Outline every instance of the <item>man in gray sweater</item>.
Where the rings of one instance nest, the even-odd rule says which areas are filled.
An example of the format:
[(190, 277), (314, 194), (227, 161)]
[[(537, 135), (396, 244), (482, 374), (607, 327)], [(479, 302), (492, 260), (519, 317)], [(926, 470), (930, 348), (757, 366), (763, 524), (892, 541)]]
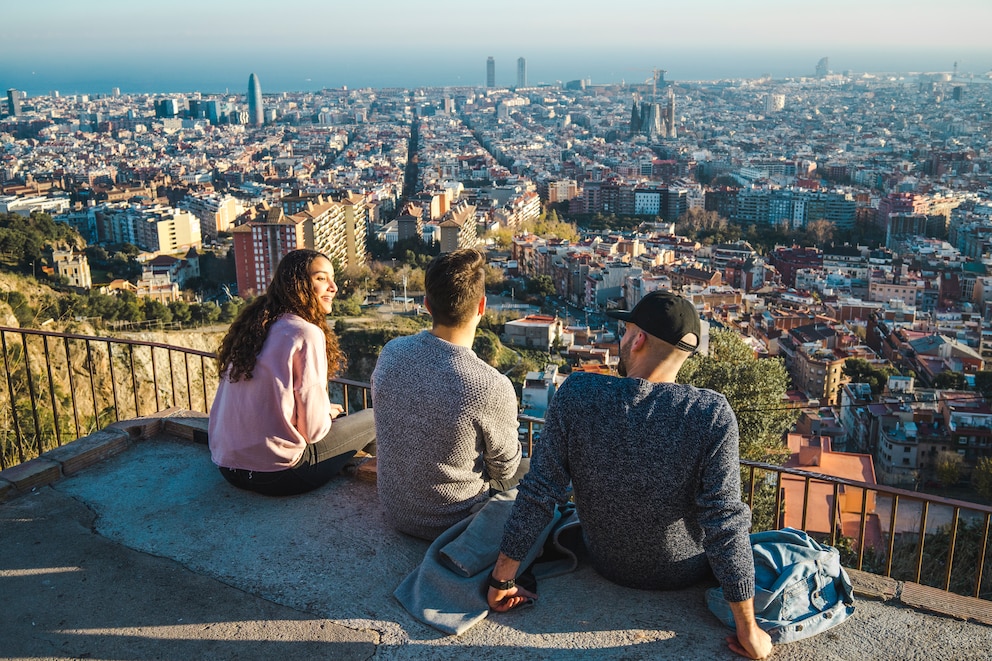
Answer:
[(389, 341), (380, 354), (371, 380), (377, 444), (377, 479), (379, 498), (389, 523), (404, 533), (430, 540), (470, 514), (474, 507), (488, 499), (492, 489), (504, 490), (514, 486), (528, 465), (521, 461), (515, 389), (507, 378), (476, 356), (472, 348), (475, 332), (485, 310), (485, 259), (481, 251), (466, 249), (439, 256), (430, 262), (425, 273), (426, 305), (433, 318), (432, 330)]
[(737, 420), (724, 395), (674, 382), (680, 367), (698, 345), (701, 324), (692, 303), (668, 291), (647, 294), (632, 311), (609, 313), (626, 325), (620, 344), (620, 378), (582, 373), (570, 376), (552, 399), (540, 443), (536, 447), (529, 474), (520, 483), (514, 509), (506, 525), (497, 563), (490, 578), (489, 605), (502, 612), (536, 596), (515, 585), (520, 563), (552, 515), (554, 507), (567, 499), (566, 489), (571, 482), (584, 538), (594, 569), (614, 583), (642, 589), (678, 589), (715, 575), (733, 609), (737, 636), (727, 638), (730, 649), (748, 658), (762, 659), (771, 652), (770, 636), (757, 626), (754, 615), (754, 563), (749, 539), (750, 511), (741, 501)]

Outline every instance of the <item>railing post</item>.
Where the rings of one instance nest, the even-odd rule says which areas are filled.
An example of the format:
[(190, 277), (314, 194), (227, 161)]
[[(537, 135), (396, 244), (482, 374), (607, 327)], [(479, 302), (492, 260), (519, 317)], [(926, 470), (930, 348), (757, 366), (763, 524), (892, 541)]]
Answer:
[(24, 444), (21, 428), (17, 414), (16, 398), (10, 366), (6, 338), (6, 332), (0, 331), (0, 343), (3, 351), (5, 372), (7, 377), (8, 391), (11, 407), (11, 413), (12, 423), (14, 427), (17, 450), (20, 464), (25, 461)]
[(113, 366), (112, 343), (109, 339), (107, 342), (109, 371), (112, 391), (115, 421), (120, 421), (120, 416), (118, 396), (115, 372)]
[(167, 350), (169, 364), (170, 386), (171, 387), (170, 394), (171, 400), (169, 406), (176, 406), (176, 393), (175, 376), (173, 362), (173, 352), (172, 348)]
[(772, 525), (778, 528), (782, 528), (782, 501), (784, 497), (783, 482), (782, 472), (776, 472), (776, 490), (774, 516)]
[(78, 412), (78, 406), (76, 398), (74, 375), (71, 359), (69, 341), (69, 337), (63, 337), (69, 383), (69, 388), (71, 396), (76, 437), (78, 438), (82, 437)]
[(919, 583), (922, 573), (923, 556), (925, 543), (926, 528), (928, 516), (929, 502), (923, 501), (920, 521), (919, 542), (916, 564), (916, 568), (914, 582)]
[(95, 368), (93, 361), (93, 354), (90, 340), (86, 339), (87, 363), (87, 369), (88, 369), (94, 418), (94, 430), (98, 429), (100, 424), (96, 393), (94, 376)]
[(56, 390), (51, 367), (51, 358), (47, 335), (42, 335), (49, 387), (50, 398), (52, 406), (54, 429), (56, 440), (56, 446), (62, 446), (61, 429), (59, 418), (56, 394)]
[(806, 532), (807, 517), (810, 482), (810, 477), (804, 477), (804, 490), (802, 508), (801, 529)]
[(946, 566), (944, 589), (946, 591), (950, 591), (952, 571), (958, 528), (960, 511), (958, 507), (954, 507), (953, 511), (951, 529), (948, 549), (947, 568)]
[(134, 344), (128, 344), (129, 352), (129, 361), (131, 373), (132, 389), (134, 398), (135, 412), (135, 417), (141, 417), (139, 399), (138, 385), (135, 371), (134, 354)]
[(187, 391), (187, 401), (189, 409), (193, 409), (192, 396), (192, 387), (190, 378), (189, 363), (189, 355), (187, 352), (183, 352), (184, 367), (186, 379)]
[(30, 402), (35, 429), (36, 448), (39, 455), (43, 453), (41, 426), (38, 414), (33, 375), (30, 367), (29, 352), (26, 333), (21, 333), (24, 356), (24, 362)]
[(982, 532), (980, 548), (977, 565), (977, 570), (973, 597), (980, 598), (981, 593), (981, 588), (985, 563), (985, 557), (987, 552), (990, 529), (990, 521), (992, 521), (992, 514), (986, 513), (984, 520), (984, 529)]
[(150, 353), (153, 378), (155, 403), (156, 411), (161, 411), (162, 409), (159, 397), (159, 391), (157, 371), (157, 366), (155, 358), (155, 346), (150, 347)]
[(866, 532), (867, 518), (867, 507), (868, 489), (862, 489), (862, 503), (860, 515), (860, 520), (858, 546), (858, 561), (857, 569), (862, 571), (863, 563)]
[(833, 485), (833, 501), (831, 506), (830, 523), (831, 537), (830, 535), (830, 546), (836, 546), (837, 542), (837, 529), (840, 524), (839, 509), (839, 492), (840, 484), (835, 482)]
[(206, 362), (205, 358), (202, 354), (200, 357), (201, 381), (204, 405), (204, 412), (209, 413), (210, 407), (210, 403), (208, 399), (206, 371)]
[(899, 494), (892, 495), (892, 503), (890, 516), (889, 539), (887, 553), (887, 558), (885, 572), (885, 577), (891, 577), (893, 560), (894, 546), (896, 531), (897, 513), (899, 502)]

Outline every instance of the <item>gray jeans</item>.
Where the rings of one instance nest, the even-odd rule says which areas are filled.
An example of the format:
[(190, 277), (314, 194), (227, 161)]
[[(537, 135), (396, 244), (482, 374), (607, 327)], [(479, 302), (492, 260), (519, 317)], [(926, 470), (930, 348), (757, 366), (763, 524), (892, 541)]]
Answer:
[(220, 467), (220, 471), (227, 481), (240, 488), (272, 496), (294, 495), (307, 492), (326, 484), (333, 476), (337, 475), (359, 450), (367, 449), (374, 453), (375, 433), (372, 409), (366, 409), (334, 419), (330, 431), (323, 439), (307, 445), (302, 456), (293, 467), (275, 472), (262, 472)]

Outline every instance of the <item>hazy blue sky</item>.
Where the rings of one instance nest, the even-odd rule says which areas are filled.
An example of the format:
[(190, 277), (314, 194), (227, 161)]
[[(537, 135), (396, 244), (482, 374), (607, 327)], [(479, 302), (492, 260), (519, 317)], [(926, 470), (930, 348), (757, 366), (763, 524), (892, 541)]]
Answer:
[(595, 82), (646, 80), (653, 66), (668, 69), (668, 79), (802, 75), (811, 73), (819, 57), (829, 56), (832, 70), (881, 71), (950, 70), (956, 60), (962, 72), (984, 73), (992, 68), (992, 0), (835, 0), (831, 2), (712, 0), (697, 3), (639, 0), (611, 3), (600, 0), (500, 0), (485, 3), (462, 0), (339, 0), (335, 2), (303, 0), (172, 0), (165, 2), (110, 0), (88, 3), (77, 0), (4, 0), (0, 45), (0, 87), (17, 87), (35, 93), (84, 91), (101, 92), (117, 85), (125, 91), (242, 91), (250, 71), (258, 72), (265, 91), (351, 86), (477, 85), (484, 82), (486, 56), (496, 57), (498, 84), (514, 84), (516, 57), (526, 56), (531, 83), (589, 77)]

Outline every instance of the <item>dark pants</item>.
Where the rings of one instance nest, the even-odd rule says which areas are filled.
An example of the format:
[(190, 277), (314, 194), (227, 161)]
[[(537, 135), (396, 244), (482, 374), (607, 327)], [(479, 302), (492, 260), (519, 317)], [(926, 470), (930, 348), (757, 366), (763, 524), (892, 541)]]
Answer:
[(284, 496), (305, 493), (323, 485), (340, 472), (356, 452), (374, 444), (375, 434), (372, 410), (366, 409), (334, 420), (330, 432), (321, 440), (307, 445), (302, 456), (293, 467), (275, 472), (262, 472), (220, 467), (220, 471), (226, 480), (237, 487), (270, 496)]
[(523, 477), (529, 470), (529, 457), (522, 457), (517, 470), (514, 475), (502, 481), (494, 480), (490, 480), (490, 496), (500, 492), (507, 491), (517, 486)]

